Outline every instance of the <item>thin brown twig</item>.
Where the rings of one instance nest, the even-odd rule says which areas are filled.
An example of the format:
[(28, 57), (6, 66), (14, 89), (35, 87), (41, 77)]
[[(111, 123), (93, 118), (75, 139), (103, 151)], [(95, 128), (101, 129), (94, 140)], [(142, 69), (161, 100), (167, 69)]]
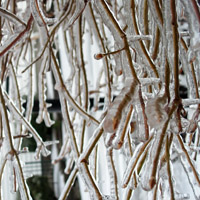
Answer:
[(156, 182), (156, 176), (158, 165), (158, 163), (159, 159), (163, 144), (167, 129), (169, 123), (171, 119), (171, 117), (175, 110), (176, 110), (179, 103), (174, 100), (174, 102), (171, 109), (170, 110), (168, 114), (168, 118), (164, 124), (162, 130), (162, 132), (161, 132), (159, 141), (156, 151), (155, 157), (154, 157), (152, 170), (151, 177), (149, 181), (149, 185), (151, 189), (155, 186)]
[(121, 148), (124, 142), (124, 139), (127, 132), (127, 128), (130, 120), (133, 109), (133, 105), (131, 105), (129, 111), (127, 115), (126, 120), (124, 124), (124, 128), (123, 129), (120, 137), (117, 143), (117, 149)]
[(6, 53), (20, 40), (25, 34), (27, 32), (31, 29), (32, 24), (33, 20), (33, 16), (32, 15), (30, 16), (25, 29), (11, 42), (13, 43), (11, 43), (0, 52), (0, 57), (4, 55)]
[(149, 128), (147, 120), (148, 122), (147, 117), (147, 116), (145, 112), (145, 106), (144, 101), (142, 96), (142, 92), (141, 85), (139, 87), (139, 92), (138, 90), (139, 94), (140, 103), (142, 110), (143, 115), (145, 130), (145, 139), (148, 140), (149, 138)]
[[(148, 0), (144, 0), (144, 13), (143, 11), (144, 15), (144, 33), (147, 35), (149, 35), (149, 30), (148, 15)], [(150, 42), (148, 39), (146, 42), (146, 46), (149, 51), (150, 44)]]
[(180, 98), (179, 93), (179, 43), (178, 45), (179, 40), (178, 25), (177, 20), (177, 16), (176, 9), (175, 0), (170, 0), (170, 4), (172, 16), (172, 20), (171, 25), (172, 23), (173, 39), (174, 55), (174, 85), (175, 99), (179, 99)]

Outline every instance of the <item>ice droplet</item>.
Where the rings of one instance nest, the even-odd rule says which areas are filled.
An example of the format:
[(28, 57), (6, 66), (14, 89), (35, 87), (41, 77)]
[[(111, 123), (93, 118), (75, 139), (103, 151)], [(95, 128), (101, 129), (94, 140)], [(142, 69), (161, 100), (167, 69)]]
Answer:
[(167, 114), (165, 110), (164, 111), (165, 102), (166, 104), (166, 99), (163, 97), (156, 97), (156, 98), (149, 100), (148, 101), (146, 107), (146, 113), (148, 120), (149, 125), (153, 128), (157, 128), (161, 127), (163, 123), (164, 123), (167, 118)]

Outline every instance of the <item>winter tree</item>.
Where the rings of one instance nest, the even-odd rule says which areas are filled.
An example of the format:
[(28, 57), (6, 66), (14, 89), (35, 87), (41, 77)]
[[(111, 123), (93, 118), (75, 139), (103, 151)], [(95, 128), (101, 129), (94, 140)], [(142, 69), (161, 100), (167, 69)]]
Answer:
[[(28, 177), (23, 171), (24, 166), (20, 158), (20, 154), (28, 152), (28, 147), (22, 146), (23, 140), (32, 137), (36, 142), (35, 160), (42, 156), (50, 156), (51, 145), (55, 146), (57, 141), (43, 141), (41, 133), (36, 131), (31, 123), (34, 99), (39, 99), (39, 110), (36, 123), (44, 122), (47, 127), (53, 126), (56, 115), (49, 115), (50, 105), (46, 99), (58, 97), (60, 102), (62, 118), (62, 138), (59, 142), (61, 146), (57, 155), (52, 156), (52, 165), (57, 165), (63, 158), (66, 164), (64, 172), (69, 175), (64, 187), (57, 198), (61, 200), (66, 200), (76, 178), (79, 180), (82, 199), (107, 199), (111, 200), (146, 199), (152, 200), (161, 199), (200, 199), (199, 156), (200, 129), (199, 125), (200, 103), (199, 95), (200, 61), (199, 51), (200, 47), (200, 22), (199, 1), (192, 0), (52, 0), (0, 0), (0, 106), (0, 187), (4, 184), (4, 177), (9, 177), (9, 188), (14, 192), (19, 191), (21, 200), (28, 200), (32, 199), (29, 188), (26, 181)], [(187, 89), (187, 95), (181, 95), (181, 85)], [(0, 199), (4, 200), (4, 192), (1, 187)], [(100, 104), (99, 99), (105, 100)]]

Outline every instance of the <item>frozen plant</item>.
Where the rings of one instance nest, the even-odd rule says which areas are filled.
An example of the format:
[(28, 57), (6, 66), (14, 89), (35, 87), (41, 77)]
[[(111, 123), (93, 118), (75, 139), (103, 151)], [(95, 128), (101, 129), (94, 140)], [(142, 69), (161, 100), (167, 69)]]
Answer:
[[(200, 43), (200, 9), (199, 1), (193, 0), (188, 1), (180, 0), (91, 0), (0, 0), (0, 117), (0, 200), (4, 197), (2, 186), (3, 176), (9, 176), (11, 191), (15, 192), (19, 190), (22, 200), (32, 199), (26, 180), (19, 154), (29, 150), (21, 148), (23, 139), (32, 136), (36, 142), (35, 159), (41, 156), (50, 156), (50, 151), (46, 147), (58, 141), (44, 141), (31, 124), (34, 102), (34, 98), (39, 99), (39, 112), (36, 120), (38, 124), (44, 121), (46, 126), (52, 127), (55, 115), (49, 115), (49, 104), (46, 99), (58, 96), (61, 106), (63, 138), (59, 141), (62, 146), (58, 154), (51, 163), (55, 165), (62, 159), (66, 159), (66, 167), (63, 173), (70, 174), (58, 197), (59, 200), (65, 200), (69, 194), (75, 180), (78, 176), (79, 183), (85, 185), (81, 190), (82, 199), (87, 199), (96, 200), (111, 199), (115, 200), (144, 199), (154, 200), (159, 199), (200, 199), (199, 155), (200, 131), (199, 125), (200, 103), (199, 95), (200, 59), (199, 51)], [(187, 88), (187, 97), (182, 96), (180, 88), (181, 83)], [(99, 106), (99, 98), (104, 98), (103, 109)], [(4, 174), (7, 166), (10, 174)], [(94, 105), (89, 104), (92, 98)]]

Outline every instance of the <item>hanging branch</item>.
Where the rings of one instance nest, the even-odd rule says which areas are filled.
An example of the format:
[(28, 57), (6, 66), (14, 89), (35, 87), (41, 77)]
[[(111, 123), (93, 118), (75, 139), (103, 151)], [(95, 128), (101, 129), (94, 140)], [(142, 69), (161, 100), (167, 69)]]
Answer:
[[(53, 162), (55, 164), (66, 158), (65, 172), (69, 175), (58, 200), (63, 200), (67, 198), (76, 178), (81, 178), (91, 199), (127, 199), (138, 198), (137, 194), (147, 194), (153, 199), (162, 198), (185, 198), (184, 194), (179, 194), (176, 185), (184, 172), (187, 178), (184, 187), (192, 187), (186, 192), (198, 199), (200, 182), (197, 168), (199, 136), (198, 124), (200, 111), (199, 88), (199, 59), (198, 55), (199, 43), (198, 39), (200, 18), (198, 2), (194, 0), (190, 1), (172, 0), (166, 1), (158, 0), (130, 1), (108, 0), (81, 0), (67, 1), (59, 0), (53, 1), (41, 0), (19, 1), (0, 1), (0, 61), (1, 65), (0, 74), (0, 148), (1, 152), (0, 173), (0, 199), (3, 199), (2, 188), (7, 177), (12, 177), (12, 190), (16, 192), (18, 185), (22, 200), (32, 199), (29, 192), (19, 155), (27, 149), (21, 149), (21, 142), (31, 134), (36, 142), (36, 158), (40, 155), (48, 156), (50, 152), (47, 146), (58, 141), (45, 142), (31, 124), (31, 118), (33, 111), (34, 96), (39, 97), (40, 105), (38, 121), (46, 120), (46, 126), (52, 125), (47, 108), (46, 100), (49, 94), (53, 96), (58, 96), (61, 106), (62, 123), (63, 127), (61, 137), (62, 146), (57, 157)], [(179, 93), (180, 85), (186, 76), (185, 84), (190, 93), (186, 99), (182, 99)], [(174, 156), (174, 147), (178, 156), (177, 162), (183, 166), (183, 173), (177, 174), (175, 170), (177, 165), (171, 160)], [(110, 183), (110, 194), (104, 194), (106, 187)], [(11, 167), (9, 174), (4, 175), (7, 165)], [(95, 101), (95, 109), (91, 109), (93, 97)], [(26, 112), (24, 115), (23, 104), (26, 99)], [(184, 141), (180, 133), (186, 134), (186, 144)], [(110, 174), (110, 180), (104, 176), (104, 172)], [(179, 75), (182, 65), (184, 75)], [(36, 80), (40, 90), (34, 87)], [(99, 99), (105, 101), (98, 106)], [(103, 139), (106, 145), (100, 145)], [(163, 170), (167, 175), (163, 178)], [(92, 89), (97, 82), (97, 87)], [(58, 115), (54, 113), (53, 118)]]
[(180, 98), (179, 95), (179, 43), (178, 45), (179, 39), (178, 27), (177, 20), (177, 16), (176, 9), (175, 0), (170, 0), (171, 11), (172, 15), (172, 23), (173, 39), (174, 55), (174, 85), (175, 99), (179, 99)]
[[(158, 79), (159, 77), (159, 76), (158, 72), (154, 63), (150, 57), (143, 43), (143, 41), (139, 41), (140, 45), (141, 48), (145, 56), (148, 61), (150, 66), (154, 72), (155, 75)], [(131, 14), (133, 22), (134, 29), (136, 34), (139, 35), (140, 35), (138, 27), (136, 20), (135, 5), (135, 0), (131, 0)]]
[(174, 200), (175, 200), (174, 189), (172, 179), (172, 177), (170, 163), (170, 147), (168, 135), (167, 134), (165, 148), (166, 152), (165, 153), (165, 157), (167, 164), (167, 170), (169, 185), (170, 190), (171, 194), (171, 199)]

